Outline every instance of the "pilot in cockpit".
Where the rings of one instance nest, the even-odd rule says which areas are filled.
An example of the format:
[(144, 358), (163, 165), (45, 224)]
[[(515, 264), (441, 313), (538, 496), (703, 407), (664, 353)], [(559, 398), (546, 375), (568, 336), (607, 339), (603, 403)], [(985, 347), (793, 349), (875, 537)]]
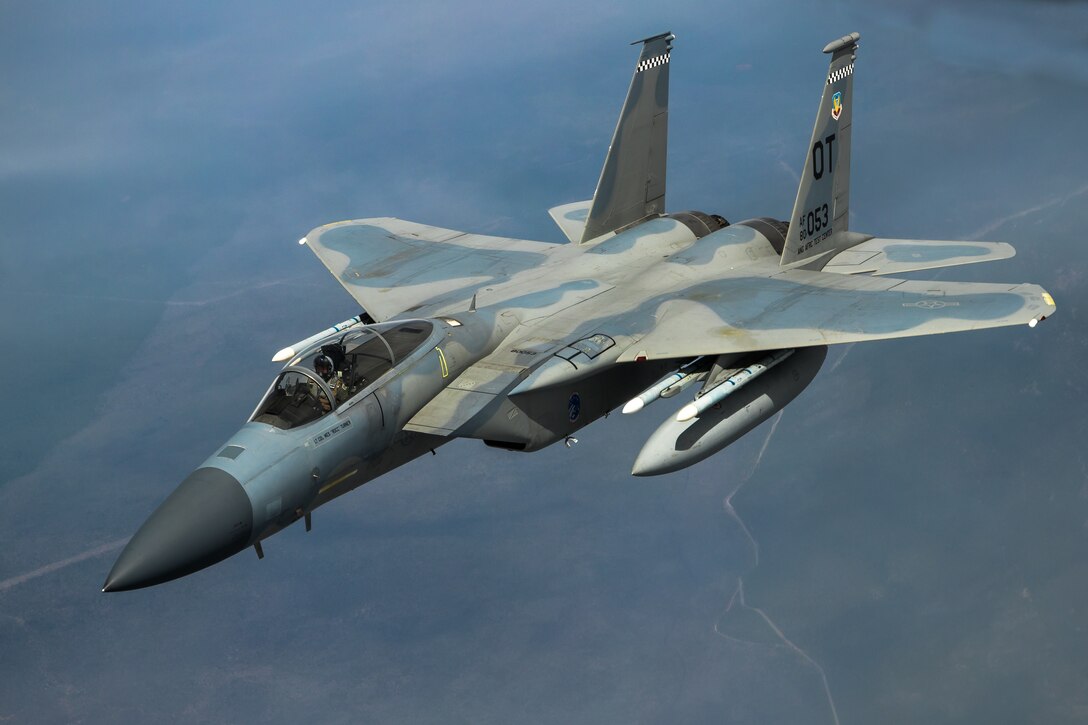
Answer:
[[(341, 376), (335, 372), (334, 365), (331, 358), (324, 354), (315, 357), (313, 364), (315, 372), (328, 384), (335, 401), (334, 405), (339, 406), (348, 396), (348, 390)], [(322, 398), (323, 405), (324, 407), (324, 399)]]

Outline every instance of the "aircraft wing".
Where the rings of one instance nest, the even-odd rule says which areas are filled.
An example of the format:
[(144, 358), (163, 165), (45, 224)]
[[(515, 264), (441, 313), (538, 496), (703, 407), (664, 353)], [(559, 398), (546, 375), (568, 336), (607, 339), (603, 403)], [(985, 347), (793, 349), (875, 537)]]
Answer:
[(343, 286), (374, 319), (380, 321), (408, 312), (417, 313), (467, 309), (477, 290), (505, 282), (514, 274), (538, 267), (558, 245), (541, 242), (486, 236), (419, 224), (394, 218), (371, 218), (333, 223), (313, 229), (300, 243), (307, 245)]
[(731, 277), (672, 289), (652, 302), (655, 321), (649, 332), (625, 349), (619, 361), (673, 358), (866, 341), (952, 332), (1030, 323), (1051, 315), (1056, 310), (1052, 297), (1037, 285), (912, 281), (864, 275), (854, 276), (797, 270), (790, 270), (769, 276)]
[(873, 238), (839, 253), (828, 262), (822, 271), (849, 274), (867, 273), (877, 275), (893, 274), (998, 260), (1015, 256), (1015, 250), (1011, 245), (1004, 243)]

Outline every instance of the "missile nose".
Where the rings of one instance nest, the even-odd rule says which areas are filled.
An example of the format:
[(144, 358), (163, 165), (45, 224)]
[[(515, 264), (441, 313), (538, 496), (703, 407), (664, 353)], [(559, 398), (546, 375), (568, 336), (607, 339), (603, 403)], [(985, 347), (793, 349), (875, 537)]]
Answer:
[(197, 469), (156, 509), (125, 547), (112, 568), (103, 587), (104, 592), (124, 591), (150, 586), (187, 575), (227, 558), (247, 546), (252, 532), (252, 507), (249, 497), (237, 479), (221, 469), (208, 467)]

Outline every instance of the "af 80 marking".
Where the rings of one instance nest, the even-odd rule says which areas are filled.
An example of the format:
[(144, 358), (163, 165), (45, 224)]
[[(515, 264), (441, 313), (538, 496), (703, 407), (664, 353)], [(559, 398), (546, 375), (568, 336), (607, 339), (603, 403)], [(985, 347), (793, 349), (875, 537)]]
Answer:
[(801, 215), (797, 220), (799, 227), (801, 241), (811, 240), (814, 235), (819, 235), (821, 239), (831, 231), (829, 220), (829, 209), (828, 204), (824, 204)]

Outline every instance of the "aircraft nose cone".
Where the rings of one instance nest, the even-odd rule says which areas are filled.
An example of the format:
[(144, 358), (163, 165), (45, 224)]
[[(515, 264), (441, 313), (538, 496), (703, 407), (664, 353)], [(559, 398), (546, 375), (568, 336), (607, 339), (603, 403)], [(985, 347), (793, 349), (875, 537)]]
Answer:
[(248, 544), (252, 529), (252, 509), (250, 499), (237, 479), (219, 468), (199, 468), (185, 479), (140, 528), (124, 549), (112, 568), (103, 587), (106, 592), (131, 590), (165, 582), (194, 572), (224, 559), (243, 549)]

